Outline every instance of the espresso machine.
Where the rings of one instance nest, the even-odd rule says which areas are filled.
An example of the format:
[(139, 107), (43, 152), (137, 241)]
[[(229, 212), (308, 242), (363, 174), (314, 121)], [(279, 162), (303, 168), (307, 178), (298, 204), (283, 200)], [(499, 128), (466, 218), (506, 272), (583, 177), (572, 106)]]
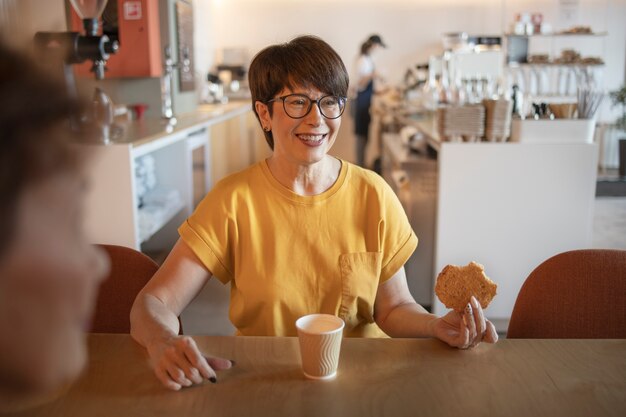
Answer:
[(235, 100), (240, 99), (250, 99), (250, 92), (247, 81), (247, 68), (249, 63), (248, 50), (244, 47), (230, 47), (221, 49), (218, 54), (218, 64), (214, 73), (218, 77), (218, 82), (221, 86), (223, 90), (223, 94), (225, 99)]

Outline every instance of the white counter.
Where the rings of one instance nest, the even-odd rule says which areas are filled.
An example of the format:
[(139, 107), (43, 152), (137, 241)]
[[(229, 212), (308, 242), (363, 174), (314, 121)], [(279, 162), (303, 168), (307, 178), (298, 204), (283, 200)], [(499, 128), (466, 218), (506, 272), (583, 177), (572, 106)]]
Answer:
[[(410, 185), (399, 193), (407, 209), (413, 228), (426, 232), (426, 239), (419, 235), (422, 254), (435, 253), (433, 258), (425, 260), (414, 271), (432, 271), (430, 276), (408, 276), (411, 290), (427, 287), (434, 312), (440, 315), (447, 310), (435, 297), (432, 290), (438, 273), (447, 264), (465, 265), (471, 261), (482, 263), (487, 273), (498, 285), (498, 294), (485, 313), (495, 322), (499, 330), (505, 330), (520, 287), (530, 272), (544, 260), (562, 251), (591, 247), (595, 188), (598, 147), (594, 144), (456, 143), (438, 143), (437, 178), (427, 180), (437, 187), (430, 200), (415, 189), (427, 190), (424, 185), (414, 186), (424, 182), (423, 172), (418, 170), (411, 174), (411, 164), (420, 165), (419, 159), (399, 143), (399, 136), (388, 135), (384, 137), (386, 151), (407, 174)], [(424, 302), (425, 295), (415, 294), (417, 301)], [(436, 225), (433, 234), (428, 224)], [(406, 190), (413, 194), (407, 198)], [(432, 266), (426, 265), (430, 259)], [(436, 198), (436, 203), (429, 202)]]
[[(439, 152), (439, 185), (437, 218), (435, 270), (439, 271), (447, 264), (464, 265), (471, 261), (482, 263), (487, 273), (498, 285), (498, 294), (486, 312), (489, 317), (508, 321), (519, 290), (530, 272), (543, 261), (560, 252), (591, 247), (592, 241), (593, 213), (598, 149), (595, 144), (541, 144), (489, 143), (463, 144), (443, 143)], [(433, 312), (440, 314), (445, 311), (445, 307), (436, 299)]]

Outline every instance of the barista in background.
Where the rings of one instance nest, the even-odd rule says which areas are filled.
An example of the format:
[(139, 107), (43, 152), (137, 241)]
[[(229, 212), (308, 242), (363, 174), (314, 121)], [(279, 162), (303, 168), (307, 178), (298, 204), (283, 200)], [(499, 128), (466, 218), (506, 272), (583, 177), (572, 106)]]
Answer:
[(99, 284), (109, 269), (106, 254), (86, 241), (82, 226), (82, 209), (85, 192), (85, 162), (69, 141), (83, 138), (69, 128), (70, 116), (82, 110), (80, 103), (69, 97), (64, 86), (51, 80), (50, 75), (37, 69), (31, 60), (7, 48), (0, 43), (0, 412), (33, 405), (76, 379), (86, 365), (87, 351), (85, 330), (89, 324)]
[(369, 127), (371, 119), (370, 112), (371, 103), (374, 92), (374, 83), (377, 78), (380, 78), (376, 71), (372, 57), (373, 52), (380, 47), (387, 48), (379, 35), (375, 34), (369, 37), (361, 46), (360, 55), (356, 63), (356, 83), (357, 95), (354, 104), (356, 105), (354, 122), (355, 126), (356, 144), (356, 161), (359, 166), (365, 167), (365, 152), (369, 134)]

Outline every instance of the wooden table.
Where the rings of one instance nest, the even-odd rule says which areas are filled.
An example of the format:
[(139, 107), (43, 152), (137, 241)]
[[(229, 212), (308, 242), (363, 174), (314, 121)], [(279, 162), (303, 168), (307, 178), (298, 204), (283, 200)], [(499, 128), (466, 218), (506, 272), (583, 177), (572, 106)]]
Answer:
[(218, 372), (218, 384), (207, 383), (175, 393), (162, 388), (149, 367), (144, 351), (127, 335), (90, 335), (90, 365), (86, 375), (65, 394), (51, 403), (18, 415), (71, 417), (78, 416), (255, 416), (508, 416), (626, 416), (626, 340), (503, 340), (495, 345), (482, 345), (466, 352), (453, 349), (436, 340), (385, 339), (344, 339), (342, 347), (338, 377), (331, 381), (308, 381), (301, 375), (297, 338), (199, 336), (195, 338), (205, 352), (237, 360), (234, 369)]

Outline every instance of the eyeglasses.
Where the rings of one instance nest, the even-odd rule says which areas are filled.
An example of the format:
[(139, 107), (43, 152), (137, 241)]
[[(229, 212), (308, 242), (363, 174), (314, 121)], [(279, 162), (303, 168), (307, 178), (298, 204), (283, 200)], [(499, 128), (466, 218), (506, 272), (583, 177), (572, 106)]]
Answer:
[(345, 108), (347, 98), (333, 95), (324, 96), (317, 100), (314, 100), (303, 94), (291, 94), (284, 96), (278, 97), (267, 101), (266, 104), (279, 100), (282, 100), (285, 113), (290, 117), (294, 119), (299, 119), (308, 115), (312, 108), (313, 103), (316, 103), (322, 115), (328, 119), (336, 119), (341, 116)]

